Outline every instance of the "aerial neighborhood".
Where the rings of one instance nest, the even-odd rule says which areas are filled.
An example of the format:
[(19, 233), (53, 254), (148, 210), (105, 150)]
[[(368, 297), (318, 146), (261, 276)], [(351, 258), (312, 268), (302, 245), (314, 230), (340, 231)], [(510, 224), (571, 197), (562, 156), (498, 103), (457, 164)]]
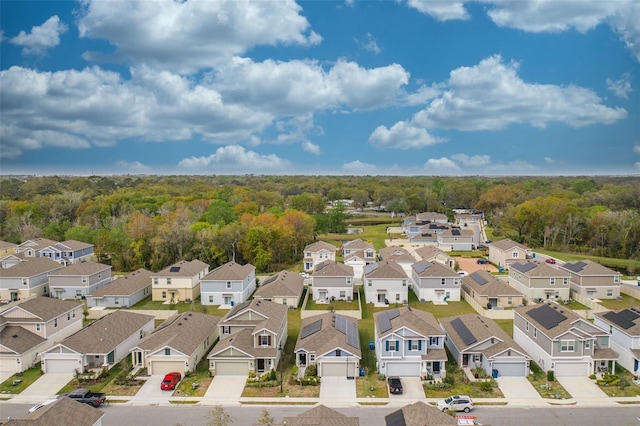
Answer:
[[(66, 374), (73, 377), (125, 364), (131, 373), (171, 380), (165, 389), (173, 389), (203, 363), (210, 377), (235, 376), (248, 383), (258, 381), (283, 386), (283, 368), (299, 383), (329, 383), (329, 378), (342, 378), (341, 386), (355, 390), (355, 381), (371, 375), (389, 384), (389, 394), (400, 394), (415, 383), (427, 397), (433, 384), (452, 383), (456, 370), (471, 382), (512, 377), (527, 378), (539, 370), (556, 378), (571, 377), (600, 378), (622, 367), (636, 377), (640, 374), (640, 309), (632, 306), (617, 310), (603, 309), (596, 301), (621, 299), (621, 274), (590, 260), (565, 262), (540, 254), (510, 239), (487, 242), (481, 214), (464, 211), (451, 221), (441, 213), (426, 212), (403, 218), (400, 226), (381, 248), (358, 237), (338, 244), (319, 240), (305, 246), (297, 267), (257, 276), (255, 266), (231, 261), (215, 266), (197, 259), (181, 260), (156, 272), (141, 268), (128, 273), (113, 273), (111, 265), (95, 262), (92, 245), (72, 240), (60, 242), (38, 238), (15, 244), (3, 242), (0, 273), (0, 362), (3, 381), (38, 366), (42, 374)], [(321, 405), (314, 413), (332, 418), (337, 413)], [(405, 410), (424, 411), (421, 405), (410, 405)], [(162, 310), (143, 308), (149, 300)]]

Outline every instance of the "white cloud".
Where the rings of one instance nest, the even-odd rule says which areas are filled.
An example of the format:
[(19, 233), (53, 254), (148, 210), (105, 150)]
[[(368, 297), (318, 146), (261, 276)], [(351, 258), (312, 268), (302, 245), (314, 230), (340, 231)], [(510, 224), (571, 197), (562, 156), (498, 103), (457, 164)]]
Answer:
[(456, 154), (451, 156), (452, 159), (460, 163), (465, 166), (472, 167), (479, 167), (489, 165), (491, 161), (489, 155), (479, 155), (469, 156), (465, 154)]
[(304, 151), (308, 153), (316, 155), (320, 155), (321, 151), (319, 146), (310, 142), (311, 141), (305, 141), (301, 144), (303, 151)]
[(152, 168), (138, 161), (129, 162), (124, 160), (119, 160), (121, 161), (116, 162), (116, 166), (119, 171), (127, 173), (136, 174), (152, 173)]
[(468, 13), (464, 6), (465, 1), (437, 0), (408, 0), (407, 2), (408, 6), (416, 9), (420, 12), (431, 16), (438, 21), (457, 20), (466, 20), (470, 18)]
[(626, 99), (628, 98), (628, 96), (633, 90), (631, 86), (631, 77), (630, 73), (624, 73), (619, 79), (615, 80), (608, 78), (606, 79), (606, 83), (607, 89), (613, 92), (617, 96)]
[(421, 148), (445, 141), (442, 139), (431, 135), (426, 129), (415, 126), (405, 121), (401, 121), (392, 126), (390, 129), (385, 126), (380, 126), (376, 128), (369, 138), (369, 142), (375, 146), (384, 148), (411, 149)]
[(457, 174), (461, 174), (462, 171), (458, 165), (453, 161), (445, 157), (442, 157), (438, 159), (430, 159), (424, 164), (424, 168), (427, 174), (434, 175), (442, 175)]
[(550, 157), (545, 157), (544, 159), (547, 164), (552, 164), (556, 162), (556, 160)]
[(374, 174), (376, 170), (376, 165), (370, 164), (356, 160), (348, 163), (343, 164), (342, 171), (347, 174), (354, 175), (369, 175)]
[(635, 144), (633, 150), (634, 153), (640, 155), (640, 144)]
[(30, 33), (21, 30), (18, 35), (10, 39), (10, 43), (23, 47), (22, 55), (41, 55), (49, 48), (59, 45), (60, 41), (60, 35), (66, 32), (68, 29), (67, 25), (60, 21), (59, 16), (55, 15), (51, 17), (40, 26), (33, 26)]
[(434, 83), (430, 86), (423, 85), (414, 93), (408, 94), (406, 97), (406, 104), (411, 105), (421, 105), (425, 104), (430, 100), (435, 98), (441, 94), (443, 86)]
[(640, 22), (640, 2), (636, 1), (628, 1), (626, 2), (620, 2), (620, 7), (615, 15), (610, 20), (611, 25), (615, 31), (619, 34), (626, 46), (632, 53), (637, 61), (640, 62), (640, 25), (637, 24)]
[(367, 33), (363, 40), (356, 40), (356, 41), (360, 47), (375, 54), (381, 53), (382, 49), (379, 47), (375, 38), (371, 33)]
[[(151, 65), (160, 65), (164, 68), (182, 73), (190, 73), (219, 64), (235, 55), (241, 55), (258, 45), (297, 45), (308, 46), (320, 43), (321, 37), (311, 30), (307, 20), (301, 13), (303, 8), (293, 1), (263, 2), (248, 2), (231, 0), (209, 1), (175, 1), (171, 0), (135, 1), (112, 0), (107, 2), (87, 0), (81, 3), (78, 25), (80, 37), (105, 39), (117, 48), (113, 59)], [(84, 57), (90, 60), (109, 59), (96, 52), (89, 52)]]
[(218, 148), (214, 154), (206, 157), (191, 157), (181, 160), (178, 164), (178, 168), (186, 172), (196, 174), (214, 172), (237, 172), (240, 170), (245, 173), (250, 173), (256, 171), (269, 171), (283, 173), (289, 170), (291, 165), (289, 161), (272, 154), (268, 155), (261, 155), (253, 151), (247, 151), (244, 147), (237, 145), (231, 145)]

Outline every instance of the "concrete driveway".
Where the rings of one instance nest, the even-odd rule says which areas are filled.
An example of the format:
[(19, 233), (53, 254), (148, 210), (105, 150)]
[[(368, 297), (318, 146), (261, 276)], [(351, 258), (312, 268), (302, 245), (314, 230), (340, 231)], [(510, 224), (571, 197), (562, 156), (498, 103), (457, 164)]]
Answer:
[(526, 377), (515, 377), (503, 376), (496, 379), (497, 383), (505, 398), (510, 401), (525, 400), (540, 401), (542, 398)]
[(11, 372), (8, 372), (0, 371), (0, 383), (2, 383), (5, 381), (15, 373)]
[(38, 403), (51, 398), (55, 398), (60, 389), (73, 380), (73, 374), (61, 374), (48, 373), (44, 374), (19, 394), (12, 398), (11, 402), (18, 403)]
[(160, 385), (164, 377), (164, 374), (160, 375), (153, 375), (148, 378), (145, 383), (136, 394), (131, 401), (133, 405), (139, 404), (142, 405), (146, 405), (164, 403), (168, 403), (169, 398), (173, 395), (173, 391), (165, 391), (160, 389)]
[(587, 377), (556, 377), (556, 379), (577, 402), (581, 399), (594, 399), (603, 398), (608, 400), (609, 398), (592, 380)]
[(202, 401), (204, 405), (212, 402), (217, 403), (223, 403), (227, 405), (230, 403), (238, 403), (246, 384), (247, 376), (215, 376), (207, 389)]
[(356, 403), (356, 380), (350, 380), (345, 377), (334, 377), (326, 376), (321, 378), (320, 393), (319, 403), (332, 402), (339, 402), (347, 404)]
[(413, 401), (424, 400), (425, 396), (424, 387), (423, 389), (421, 378), (417, 377), (400, 377), (403, 388), (403, 394), (393, 394), (389, 393), (389, 399), (390, 403), (397, 402), (408, 403), (408, 400)]

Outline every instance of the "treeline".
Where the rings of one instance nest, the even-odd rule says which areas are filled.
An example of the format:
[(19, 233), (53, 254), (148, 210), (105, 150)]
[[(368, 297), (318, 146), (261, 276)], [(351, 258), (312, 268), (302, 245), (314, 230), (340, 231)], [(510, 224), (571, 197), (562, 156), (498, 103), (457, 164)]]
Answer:
[(473, 208), (484, 211), (497, 236), (507, 236), (533, 247), (619, 258), (640, 259), (640, 177), (595, 177), (591, 178), (545, 177), (490, 178), (476, 177), (447, 178), (441, 177), (265, 176), (119, 176), (55, 177), (6, 177), (0, 180), (0, 240), (18, 243), (30, 238), (43, 237), (55, 240), (74, 239), (93, 243), (100, 261), (113, 264), (115, 270), (127, 271), (140, 267), (158, 270), (180, 259), (198, 258), (215, 266), (230, 260), (253, 263), (261, 273), (274, 271), (300, 261), (303, 248), (321, 233), (342, 231), (346, 216), (340, 207), (325, 209), (330, 200), (352, 199), (355, 208), (412, 213), (427, 211), (443, 212), (451, 216), (454, 208)]

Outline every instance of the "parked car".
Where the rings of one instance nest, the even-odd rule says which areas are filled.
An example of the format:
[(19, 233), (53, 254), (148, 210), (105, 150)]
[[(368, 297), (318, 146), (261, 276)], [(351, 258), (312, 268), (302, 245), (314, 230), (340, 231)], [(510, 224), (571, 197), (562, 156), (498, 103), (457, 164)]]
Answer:
[(70, 392), (59, 395), (58, 398), (65, 396), (76, 401), (90, 405), (97, 408), (106, 402), (106, 394), (93, 392), (89, 389), (85, 388), (79, 388)]
[(174, 390), (181, 379), (181, 373), (179, 372), (173, 372), (166, 374), (160, 386), (161, 390)]
[(390, 377), (388, 380), (389, 385), (390, 393), (395, 394), (402, 394), (403, 392), (403, 387), (401, 381), (399, 377)]
[(58, 399), (48, 399), (43, 402), (36, 405), (30, 408), (28, 411), (30, 413), (39, 409), (56, 401)]
[(546, 263), (551, 264), (556, 264), (556, 260), (553, 258), (547, 258), (545, 261)]
[(310, 276), (308, 273), (304, 272), (300, 272), (299, 275), (306, 279), (311, 277)]
[(463, 277), (469, 275), (468, 272), (464, 271), (458, 271), (458, 275), (461, 277)]
[(469, 396), (463, 395), (453, 395), (445, 399), (438, 401), (436, 407), (441, 411), (448, 411), (446, 410), (470, 412), (474, 407), (473, 402)]
[(489, 264), (489, 261), (486, 259), (482, 258), (478, 258), (477, 260), (477, 264)]

